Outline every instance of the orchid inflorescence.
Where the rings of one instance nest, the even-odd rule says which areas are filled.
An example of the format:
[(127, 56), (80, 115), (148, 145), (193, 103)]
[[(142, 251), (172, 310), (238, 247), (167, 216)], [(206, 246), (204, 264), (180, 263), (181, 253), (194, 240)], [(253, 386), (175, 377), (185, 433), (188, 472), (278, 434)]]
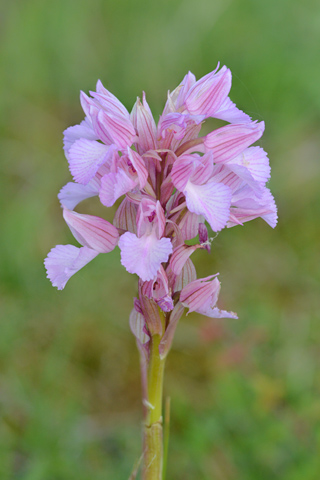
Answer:
[[(63, 289), (70, 277), (100, 253), (110, 252), (118, 245), (121, 251), (121, 262), (128, 272), (139, 275), (139, 294), (152, 300), (165, 312), (172, 311), (178, 299), (183, 306), (211, 317), (232, 317), (236, 315), (217, 309), (216, 304), (220, 285), (216, 275), (202, 279), (196, 279), (196, 272), (190, 256), (198, 248), (211, 250), (205, 220), (214, 232), (260, 217), (274, 228), (277, 220), (276, 206), (272, 195), (266, 185), (271, 173), (268, 158), (262, 147), (250, 146), (263, 135), (264, 122), (256, 122), (235, 106), (228, 96), (231, 86), (231, 71), (225, 66), (218, 68), (197, 81), (190, 71), (172, 93), (168, 92), (167, 102), (157, 126), (143, 92), (142, 102), (138, 97), (130, 115), (121, 102), (98, 81), (95, 92), (90, 92), (91, 98), (81, 91), (80, 100), (86, 117), (80, 124), (68, 128), (64, 133), (64, 149), (74, 181), (64, 186), (58, 196), (62, 206), (64, 218), (75, 238), (83, 246), (59, 245), (52, 249), (45, 261), (48, 277), (57, 289)], [(115, 213), (113, 224), (99, 217), (77, 213), (73, 210), (82, 200), (98, 195), (103, 206), (112, 207), (123, 194), (124, 198)], [(220, 119), (231, 123), (198, 138), (204, 120), (210, 117)], [(199, 235), (199, 244), (188, 246), (185, 242)], [(141, 301), (135, 301), (135, 312), (142, 313)]]

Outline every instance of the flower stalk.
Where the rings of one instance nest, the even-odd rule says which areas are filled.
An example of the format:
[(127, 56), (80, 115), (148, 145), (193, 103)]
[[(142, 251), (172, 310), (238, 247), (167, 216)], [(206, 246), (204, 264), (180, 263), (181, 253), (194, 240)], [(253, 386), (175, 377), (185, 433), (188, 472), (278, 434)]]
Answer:
[[(165, 359), (161, 357), (159, 349), (161, 338), (160, 334), (151, 335), (149, 348), (148, 383), (148, 398), (146, 404), (146, 412), (144, 424), (143, 443), (144, 456), (143, 461), (143, 480), (162, 480), (163, 464), (163, 428), (162, 409), (163, 387), (163, 382)], [(165, 317), (161, 315), (162, 324), (164, 325)]]
[(151, 347), (150, 356), (149, 383), (149, 393), (150, 403), (148, 403), (148, 412), (144, 427), (144, 431), (143, 448), (144, 452), (143, 465), (143, 480), (162, 480), (163, 458), (163, 436), (162, 413), (163, 380), (164, 366), (164, 360), (160, 360), (159, 349), (159, 339), (153, 338), (155, 348)]

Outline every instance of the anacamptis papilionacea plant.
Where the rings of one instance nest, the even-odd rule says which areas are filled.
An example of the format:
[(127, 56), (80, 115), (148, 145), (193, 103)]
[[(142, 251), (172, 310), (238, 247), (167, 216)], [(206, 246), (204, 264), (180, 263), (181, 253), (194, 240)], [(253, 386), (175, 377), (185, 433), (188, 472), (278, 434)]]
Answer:
[[(272, 228), (277, 224), (277, 211), (274, 199), (266, 184), (270, 176), (269, 160), (264, 150), (258, 146), (251, 146), (263, 135), (264, 123), (255, 121), (236, 107), (229, 97), (231, 85), (231, 72), (225, 65), (198, 80), (190, 71), (175, 90), (168, 95), (164, 110), (156, 124), (144, 94), (142, 101), (138, 98), (130, 114), (121, 102), (98, 81), (95, 92), (90, 92), (90, 98), (82, 91), (80, 97), (85, 119), (78, 125), (69, 127), (64, 133), (64, 149), (74, 181), (64, 186), (58, 195), (66, 222), (75, 238), (82, 246), (58, 245), (50, 251), (45, 261), (48, 277), (59, 290), (64, 288), (69, 278), (99, 254), (109, 252), (118, 246), (121, 252), (121, 262), (127, 271), (138, 276), (138, 292), (130, 318), (130, 327), (135, 336), (141, 359), (141, 366), (144, 418), (142, 474), (144, 480), (162, 480), (163, 470), (162, 398), (164, 362), (171, 346), (177, 324), (186, 309), (214, 318), (237, 318), (235, 313), (221, 310), (216, 306), (221, 285), (216, 274), (198, 280), (191, 256), (196, 249), (211, 250), (207, 224), (214, 233), (261, 216)], [(102, 218), (79, 213), (74, 210), (81, 201), (97, 195), (105, 207), (118, 206), (112, 224)], [(198, 136), (203, 123), (209, 116), (230, 123), (204, 136)], [(198, 243), (190, 245), (185, 242), (198, 237)]]

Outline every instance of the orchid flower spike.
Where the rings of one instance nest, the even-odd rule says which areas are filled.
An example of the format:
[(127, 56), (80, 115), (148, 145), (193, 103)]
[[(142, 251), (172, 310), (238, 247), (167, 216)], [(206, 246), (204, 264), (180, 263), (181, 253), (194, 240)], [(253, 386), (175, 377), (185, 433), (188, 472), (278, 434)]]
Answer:
[[(98, 81), (96, 88), (89, 96), (81, 91), (80, 100), (86, 117), (80, 124), (67, 128), (64, 133), (64, 149), (73, 181), (62, 188), (58, 196), (63, 209), (63, 217), (80, 246), (59, 245), (52, 249), (45, 261), (48, 279), (59, 289), (63, 289), (70, 277), (99, 254), (109, 252), (118, 246), (121, 252), (121, 263), (128, 272), (139, 276), (139, 298), (131, 315), (131, 327), (143, 345), (150, 332), (150, 320), (143, 319), (153, 304), (168, 315), (174, 310), (174, 318), (186, 308), (211, 317), (235, 317), (235, 313), (219, 310), (216, 306), (220, 285), (216, 275), (197, 280), (195, 268), (190, 257), (196, 249), (210, 250), (208, 228), (215, 232), (261, 217), (273, 228), (277, 222), (277, 209), (272, 195), (266, 184), (270, 176), (268, 156), (260, 146), (252, 146), (263, 134), (264, 122), (258, 123), (236, 107), (229, 97), (232, 76), (229, 68), (219, 67), (198, 80), (190, 71), (175, 90), (170, 93), (157, 126), (144, 94), (136, 101), (130, 115), (124, 105)], [(105, 207), (116, 206), (113, 224), (99, 217), (81, 214), (75, 211), (78, 204), (96, 195)], [(199, 136), (203, 122), (211, 116), (229, 123), (203, 136)], [(191, 246), (185, 243), (198, 235), (199, 243)]]

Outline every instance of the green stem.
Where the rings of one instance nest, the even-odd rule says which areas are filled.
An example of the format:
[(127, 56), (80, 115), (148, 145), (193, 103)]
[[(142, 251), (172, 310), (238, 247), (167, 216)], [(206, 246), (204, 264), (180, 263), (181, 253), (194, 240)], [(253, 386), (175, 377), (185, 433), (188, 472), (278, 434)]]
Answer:
[(162, 402), (163, 380), (164, 366), (165, 360), (161, 358), (159, 353), (160, 335), (153, 335), (150, 340), (150, 352), (148, 374), (148, 391), (147, 414), (145, 419), (144, 432), (144, 450), (143, 473), (143, 480), (162, 480), (163, 458), (162, 409)]
[(170, 397), (166, 398), (165, 406), (164, 427), (164, 442), (163, 467), (163, 476), (162, 480), (165, 480), (166, 474), (167, 461), (168, 451), (169, 442), (170, 424)]

